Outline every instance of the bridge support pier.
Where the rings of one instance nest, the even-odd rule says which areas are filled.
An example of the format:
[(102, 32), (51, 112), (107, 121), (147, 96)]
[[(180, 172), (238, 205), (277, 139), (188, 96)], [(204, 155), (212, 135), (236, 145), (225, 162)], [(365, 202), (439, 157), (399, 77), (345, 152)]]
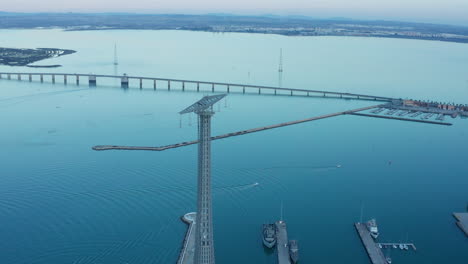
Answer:
[(91, 87), (95, 87), (97, 84), (96, 76), (94, 75), (90, 75), (89, 77), (88, 75), (89, 82), (89, 86)]
[(21, 81), (21, 74), (19, 74), (17, 76), (19, 81), (20, 79)]
[(277, 89), (274, 89), (274, 95), (277, 95)]
[(199, 92), (200, 88), (200, 83), (197, 82), (197, 92)]
[(182, 82), (182, 91), (185, 91), (185, 82)]
[(212, 85), (212, 92), (214, 92), (215, 91), (214, 82)]
[(44, 79), (42, 73), (40, 76), (40, 82), (43, 83)]
[(52, 78), (52, 83), (55, 84), (55, 75), (53, 73)]
[(64, 84), (67, 84), (67, 75), (64, 75)]
[(308, 93), (307, 91), (307, 97), (311, 96), (310, 95), (309, 91)]
[(140, 77), (139, 84), (140, 89), (142, 89), (142, 80)]
[(227, 93), (230, 93), (230, 87), (231, 86), (227, 85)]
[(0, 74), (0, 79), (2, 79), (2, 74)]
[(157, 87), (156, 83), (156, 80), (153, 81), (153, 87), (155, 91)]
[(170, 81), (168, 81), (168, 91), (170, 91)]
[(293, 96), (293, 91), (291, 89), (290, 95)]
[(258, 94), (261, 94), (261, 89), (259, 87), (258, 91)]
[(76, 75), (76, 85), (79, 85), (79, 75)]
[(326, 93), (323, 93), (323, 97), (326, 97)]
[(11, 75), (9, 74), (7, 74), (7, 79), (10, 80), (11, 80)]
[(32, 83), (32, 75), (30, 73), (28, 77), (30, 83), (31, 81)]
[(126, 74), (124, 74), (121, 79), (121, 88), (128, 88), (129, 86), (129, 80)]
[(243, 94), (245, 94), (245, 85), (243, 88)]

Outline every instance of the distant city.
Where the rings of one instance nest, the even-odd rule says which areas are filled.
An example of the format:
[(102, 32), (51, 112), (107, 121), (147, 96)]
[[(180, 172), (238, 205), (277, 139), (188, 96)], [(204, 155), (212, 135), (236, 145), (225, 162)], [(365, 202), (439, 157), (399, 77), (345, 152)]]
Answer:
[(80, 13), (39, 13), (35, 14), (19, 13), (10, 13), (0, 12), (0, 28), (6, 29), (55, 28), (62, 28), (69, 31), (84, 30), (111, 30), (124, 29), (147, 30), (185, 30), (215, 32), (228, 32), (274, 34), (290, 36), (345, 36), (399, 38), (429, 40), (468, 43), (468, 27), (448, 25), (391, 21), (373, 21), (357, 20), (344, 18), (318, 19), (302, 16), (277, 16), (273, 15), (257, 16), (241, 16), (225, 14), (192, 15), (162, 14), (137, 14), (115, 13), (88, 14)]

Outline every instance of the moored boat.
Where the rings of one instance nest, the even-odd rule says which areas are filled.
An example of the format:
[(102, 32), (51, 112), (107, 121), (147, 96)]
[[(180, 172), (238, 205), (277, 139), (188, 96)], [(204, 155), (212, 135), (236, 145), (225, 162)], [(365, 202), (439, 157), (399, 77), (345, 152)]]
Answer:
[(297, 263), (299, 259), (299, 252), (297, 240), (290, 240), (289, 243), (289, 251), (290, 257), (293, 263)]
[(366, 224), (366, 226), (369, 231), (371, 236), (376, 240), (379, 234), (377, 224), (375, 219), (370, 219)]
[(263, 224), (262, 232), (262, 236), (263, 244), (268, 248), (272, 248), (276, 243), (276, 226), (273, 224)]

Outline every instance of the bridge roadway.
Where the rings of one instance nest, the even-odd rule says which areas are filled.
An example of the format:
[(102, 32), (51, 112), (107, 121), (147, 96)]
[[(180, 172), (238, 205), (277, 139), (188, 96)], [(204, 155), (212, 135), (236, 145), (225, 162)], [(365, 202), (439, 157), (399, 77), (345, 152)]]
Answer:
[(262, 90), (268, 90), (273, 91), (274, 96), (279, 91), (284, 93), (280, 95), (285, 95), (284, 92), (286, 92), (290, 95), (303, 96), (315, 96), (345, 99), (367, 100), (389, 102), (396, 98), (368, 95), (362, 94), (315, 90), (266, 86), (247, 84), (243, 84), (203, 81), (164, 78), (136, 76), (118, 75), (88, 74), (72, 73), (57, 73), (9, 72), (0, 72), (0, 79), (5, 78), (11, 80), (15, 75), (18, 80), (22, 80), (22, 76), (27, 76), (29, 81), (32, 82), (32, 76), (39, 76), (41, 82), (44, 82), (44, 76), (49, 76), (54, 84), (56, 81), (56, 76), (63, 76), (64, 83), (67, 83), (67, 77), (76, 78), (76, 84), (79, 85), (79, 78), (82, 77), (86, 78), (87, 76), (90, 85), (96, 85), (97, 81), (97, 78), (112, 78), (121, 80), (122, 87), (124, 87), (124, 81), (127, 88), (129, 79), (139, 80), (140, 90), (143, 86), (143, 80), (148, 80), (153, 81), (153, 88), (156, 89), (156, 81), (162, 81), (167, 83), (166, 89), (171, 90), (171, 82), (182, 83), (182, 91), (185, 91), (185, 83), (197, 84), (197, 91), (200, 91), (200, 84), (211, 86), (211, 92), (215, 92), (215, 86), (221, 86), (227, 88), (221, 92), (232, 93), (231, 88), (233, 87), (242, 88), (242, 93), (246, 93), (246, 89), (255, 89), (260, 95)]
[[(236, 136), (248, 134), (271, 129), (293, 125), (317, 120), (329, 118), (342, 115), (351, 114), (355, 112), (363, 111), (375, 108), (383, 107), (387, 106), (384, 104), (380, 104), (382, 105), (377, 105), (365, 107), (357, 109), (334, 113), (295, 121), (288, 122), (267, 126), (225, 134), (212, 137), (211, 136), (211, 140), (216, 140)], [(185, 142), (169, 145), (157, 147), (131, 146), (100, 145), (92, 147), (93, 150), (101, 151), (104, 150), (137, 150), (158, 151), (162, 151), (175, 148), (196, 144), (198, 143), (198, 140), (191, 141)]]

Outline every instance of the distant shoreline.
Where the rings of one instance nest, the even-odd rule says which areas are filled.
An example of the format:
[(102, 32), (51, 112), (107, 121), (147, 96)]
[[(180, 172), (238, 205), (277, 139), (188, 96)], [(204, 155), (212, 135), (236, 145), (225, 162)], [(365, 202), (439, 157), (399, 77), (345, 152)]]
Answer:
[(436, 41), (458, 43), (468, 43), (468, 35), (466, 39), (450, 38), (424, 37), (409, 36), (397, 35), (378, 35), (340, 34), (310, 34), (310, 35), (298, 33), (296, 34), (281, 33), (269, 32), (263, 32), (241, 31), (220, 31), (208, 30), (186, 29), (140, 29), (118, 28), (112, 28), (98, 29), (100, 28), (92, 29), (69, 29), (61, 28), (62, 30), (67, 31), (100, 31), (123, 30), (152, 30), (156, 31), (161, 30), (187, 31), (200, 32), (223, 33), (235, 33), (256, 34), (273, 35), (277, 35), (291, 37), (322, 37), (326, 36), (341, 37), (352, 37), (375, 38), (402, 39), (417, 40)]
[(287, 36), (341, 36), (364, 37), (394, 38), (464, 43), (468, 43), (468, 27), (460, 26), (394, 21), (370, 21), (347, 19), (316, 19), (298, 16), (243, 16), (220, 14), (203, 15), (151, 14), (100, 13), (96, 14), (76, 13), (46, 13), (42, 14), (0, 13), (0, 29), (62, 29), (66, 31), (126, 30), (178, 30), (225, 33), (273, 34)]

